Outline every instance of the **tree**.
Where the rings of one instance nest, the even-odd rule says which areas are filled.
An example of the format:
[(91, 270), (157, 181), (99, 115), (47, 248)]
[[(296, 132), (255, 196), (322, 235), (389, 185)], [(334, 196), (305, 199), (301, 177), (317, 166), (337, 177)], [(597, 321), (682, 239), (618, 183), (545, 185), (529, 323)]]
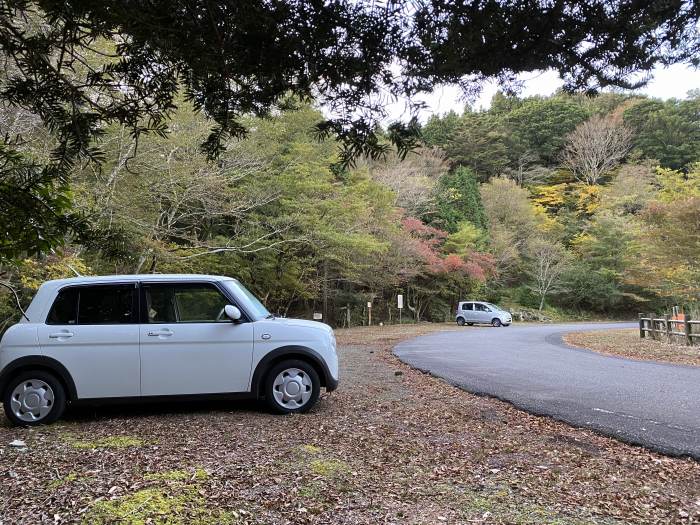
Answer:
[[(289, 106), (291, 100), (318, 100), (332, 116), (315, 124), (319, 136), (335, 135), (343, 146), (338, 162), (344, 166), (363, 154), (377, 159), (394, 143), (402, 156), (417, 144), (419, 129), (415, 115), (422, 104), (417, 96), (440, 84), (457, 83), (468, 93), (475, 93), (484, 79), (496, 78), (508, 89), (516, 87), (518, 72), (555, 68), (563, 76), (568, 89), (638, 85), (627, 79), (631, 71), (651, 69), (656, 62), (673, 63), (694, 58), (700, 45), (697, 28), (700, 6), (694, 2), (643, 3), (615, 0), (544, 2), (489, 2), (485, 3), (344, 1), (313, 3), (292, 0), (243, 2), (106, 0), (95, 2), (82, 0), (54, 1), (10, 0), (0, 3), (0, 45), (6, 72), (0, 80), (0, 102), (28, 110), (45, 124), (56, 140), (51, 158), (42, 163), (18, 154), (18, 136), (6, 137), (0, 153), (0, 164), (23, 179), (43, 180), (45, 185), (67, 183), (70, 172), (85, 159), (99, 163), (103, 158), (98, 141), (111, 123), (126, 126), (135, 139), (147, 132), (164, 134), (180, 93), (215, 122), (201, 146), (210, 157), (219, 155), (230, 137), (243, 137), (246, 115), (267, 116)], [(409, 101), (408, 120), (390, 123), (383, 141), (379, 124), (385, 118), (384, 95)], [(41, 214), (39, 205), (30, 218), (47, 229), (65, 230), (65, 214)], [(22, 240), (22, 248), (32, 251), (43, 249), (36, 236)], [(4, 178), (7, 187), (19, 186), (18, 178)], [(0, 231), (15, 231), (19, 228), (2, 224)]]
[(436, 188), (436, 212), (432, 220), (437, 225), (450, 233), (456, 232), (463, 221), (467, 221), (479, 228), (485, 229), (487, 225), (486, 218), (479, 191), (479, 184), (476, 177), (472, 171), (465, 167), (459, 167), (441, 177)]
[(370, 164), (371, 177), (376, 181), (392, 189), (396, 195), (396, 204), (405, 210), (409, 216), (418, 216), (435, 211), (432, 204), (436, 183), (449, 169), (444, 152), (438, 148), (423, 148), (409, 154), (403, 160), (394, 154), (389, 155), (385, 160)]
[(470, 168), (481, 181), (487, 181), (492, 177), (502, 173), (508, 164), (507, 134), (499, 121), (488, 112), (470, 113), (465, 114), (446, 145), (445, 150), (449, 158), (456, 164)]
[(700, 256), (700, 197), (693, 197), (667, 204), (659, 203), (651, 203), (643, 215), (645, 225), (653, 229), (654, 235), (644, 238), (639, 279), (644, 279), (648, 286), (662, 295), (673, 300), (679, 300), (687, 304), (697, 304), (700, 300), (700, 268), (697, 261)]
[(508, 148), (511, 153), (511, 167), (515, 166), (517, 158), (527, 152), (536, 156), (537, 162), (547, 167), (555, 167), (559, 154), (564, 144), (566, 135), (589, 116), (588, 110), (574, 98), (561, 94), (550, 97), (530, 97), (525, 99), (509, 113), (504, 114), (502, 118), (510, 132)]
[(541, 238), (533, 240), (529, 248), (531, 260), (531, 275), (534, 282), (532, 288), (540, 298), (539, 311), (544, 307), (546, 297), (558, 288), (570, 262), (570, 256), (561, 244)]
[(531, 238), (541, 232), (542, 224), (542, 217), (538, 215), (535, 208), (529, 199), (529, 194), (527, 190), (519, 186), (512, 180), (501, 178), (497, 178), (481, 186), (481, 195), (492, 238), (491, 248), (498, 262), (498, 271), (506, 276), (519, 265), (521, 258), (527, 256), (527, 247)]
[(460, 122), (460, 117), (454, 111), (450, 111), (443, 115), (431, 115), (421, 130), (421, 136), (425, 144), (430, 147), (439, 147), (444, 149), (454, 135), (456, 129)]
[(686, 169), (690, 164), (700, 161), (700, 97), (696, 92), (686, 100), (673, 100), (663, 101), (655, 99), (641, 99), (624, 111), (624, 123), (635, 131), (634, 146), (644, 157), (657, 161), (664, 167), (676, 170)]
[(598, 184), (602, 177), (618, 166), (628, 153), (631, 147), (632, 132), (619, 118), (594, 116), (577, 127), (574, 131), (567, 136), (567, 141), (562, 154), (562, 163), (578, 180), (590, 185)]

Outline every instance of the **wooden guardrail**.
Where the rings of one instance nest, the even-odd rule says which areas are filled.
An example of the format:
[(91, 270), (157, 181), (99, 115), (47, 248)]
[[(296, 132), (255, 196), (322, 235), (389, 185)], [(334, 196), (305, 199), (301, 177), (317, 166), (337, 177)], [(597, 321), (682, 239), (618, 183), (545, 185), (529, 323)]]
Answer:
[(683, 342), (689, 346), (695, 344), (696, 340), (700, 339), (700, 334), (693, 330), (693, 326), (700, 326), (700, 320), (694, 320), (687, 314), (677, 317), (673, 317), (667, 314), (661, 317), (653, 313), (645, 314), (639, 313), (639, 326), (640, 338), (648, 337), (655, 340), (664, 340), (670, 343), (675, 342)]

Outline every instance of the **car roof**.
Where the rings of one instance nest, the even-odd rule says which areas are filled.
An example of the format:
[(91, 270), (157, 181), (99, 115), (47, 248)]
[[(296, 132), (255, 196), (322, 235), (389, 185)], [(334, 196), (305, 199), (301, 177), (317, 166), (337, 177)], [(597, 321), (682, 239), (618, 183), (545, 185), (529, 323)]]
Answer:
[(58, 286), (84, 284), (122, 282), (151, 281), (194, 281), (209, 281), (214, 282), (218, 281), (233, 280), (233, 278), (224, 276), (197, 274), (129, 274), (125, 275), (87, 276), (82, 276), (70, 278), (47, 281), (43, 285)]

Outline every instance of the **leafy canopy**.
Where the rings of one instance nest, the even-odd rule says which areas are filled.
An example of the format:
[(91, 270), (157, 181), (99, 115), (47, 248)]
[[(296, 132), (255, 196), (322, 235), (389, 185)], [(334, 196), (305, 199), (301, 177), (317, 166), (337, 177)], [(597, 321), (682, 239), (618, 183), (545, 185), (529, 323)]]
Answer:
[[(633, 87), (639, 83), (629, 79), (630, 72), (650, 70), (655, 63), (696, 62), (700, 45), (697, 27), (700, 5), (694, 1), (642, 2), (628, 0), (481, 2), (333, 0), (328, 2), (295, 0), (210, 0), (7, 0), (0, 3), (0, 49), (5, 67), (0, 77), (0, 108), (19, 107), (38, 117), (56, 139), (52, 154), (46, 162), (35, 163), (22, 146), (21, 135), (9, 136), (5, 129), (0, 161), (3, 171), (2, 205), (25, 180), (39, 180), (28, 195), (32, 209), (51, 208), (55, 213), (33, 213), (26, 219), (46, 233), (25, 239), (12, 249), (35, 251), (59, 242), (66, 225), (61, 184), (67, 181), (72, 169), (85, 159), (101, 163), (103, 156), (98, 143), (109, 123), (125, 125), (136, 139), (145, 132), (164, 134), (180, 93), (215, 123), (200, 147), (211, 157), (220, 155), (228, 139), (246, 135), (245, 116), (267, 117), (286, 107), (291, 99), (316, 100), (330, 116), (316, 125), (318, 136), (336, 136), (341, 143), (340, 166), (350, 164), (358, 155), (381, 157), (393, 143), (402, 156), (415, 146), (419, 131), (415, 115), (421, 104), (416, 96), (439, 84), (453, 83), (473, 95), (484, 79), (495, 78), (509, 91), (517, 88), (517, 73), (553, 68), (562, 75), (568, 89), (594, 90), (607, 86)], [(390, 123), (384, 135), (380, 127), (388, 100), (409, 100), (406, 119)], [(4, 219), (0, 231), (7, 236), (18, 228)], [(59, 183), (58, 201), (51, 198), (53, 180)]]

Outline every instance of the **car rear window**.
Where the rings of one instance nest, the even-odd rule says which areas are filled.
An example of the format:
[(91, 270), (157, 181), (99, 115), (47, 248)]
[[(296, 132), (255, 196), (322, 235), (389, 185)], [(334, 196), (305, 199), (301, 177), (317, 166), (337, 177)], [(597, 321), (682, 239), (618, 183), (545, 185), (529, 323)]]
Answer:
[(73, 325), (77, 323), (78, 290), (75, 288), (65, 289), (60, 291), (52, 307), (47, 319), (47, 324), (68, 325)]
[(76, 325), (125, 324), (137, 322), (135, 285), (100, 285), (68, 288), (60, 291), (47, 317), (47, 324), (64, 325)]

